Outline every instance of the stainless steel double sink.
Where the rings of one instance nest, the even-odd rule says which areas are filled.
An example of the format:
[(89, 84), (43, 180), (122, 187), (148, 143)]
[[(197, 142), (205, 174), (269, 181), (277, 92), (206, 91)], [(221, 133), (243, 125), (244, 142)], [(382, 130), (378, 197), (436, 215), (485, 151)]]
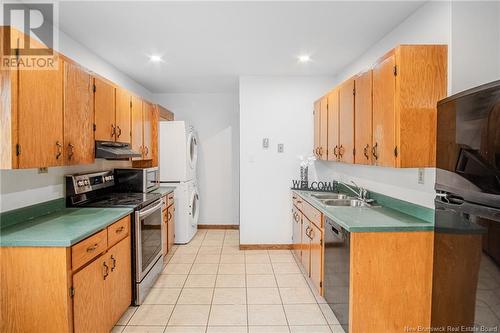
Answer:
[(348, 196), (344, 194), (328, 193), (319, 193), (317, 194), (311, 194), (311, 196), (319, 200), (323, 205), (328, 206), (356, 207), (370, 207), (370, 205), (364, 201)]

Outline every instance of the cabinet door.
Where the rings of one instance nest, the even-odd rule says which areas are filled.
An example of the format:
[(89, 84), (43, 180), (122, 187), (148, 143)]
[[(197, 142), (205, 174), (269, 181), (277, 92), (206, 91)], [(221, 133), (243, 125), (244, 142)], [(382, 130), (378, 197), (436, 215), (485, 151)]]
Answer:
[(355, 86), (354, 79), (351, 78), (342, 84), (339, 89), (339, 136), (340, 140), (339, 153), (341, 162), (354, 163), (354, 88)]
[(106, 283), (105, 279), (109, 278), (109, 266), (105, 259), (105, 256), (101, 256), (90, 264), (73, 275), (73, 284), (74, 292), (73, 303), (74, 333), (80, 333), (95, 332), (97, 333), (104, 332), (108, 333), (110, 329), (109, 304), (109, 295), (107, 295)]
[(303, 215), (302, 218), (302, 239), (301, 243), (302, 253), (301, 261), (304, 269), (305, 271), (308, 275), (309, 277), (310, 267), (310, 239), (308, 236), (310, 229), (310, 222)]
[(131, 267), (131, 251), (130, 236), (129, 235), (111, 248), (106, 255), (110, 272), (109, 274), (109, 278), (106, 282), (107, 297), (109, 298), (110, 321), (108, 329), (110, 330), (113, 326), (120, 318), (127, 309), (131, 303), (132, 294)]
[(162, 210), (162, 252), (164, 257), (164, 261), (165, 263), (167, 258), (166, 256), (168, 253), (168, 218), (167, 209)]
[(109, 83), (99, 78), (94, 77), (94, 102), (95, 124), (95, 140), (102, 141), (115, 141), (115, 88)]
[[(132, 95), (131, 118), (131, 142), (132, 150), (138, 152), (143, 153), (143, 101), (138, 97)], [(142, 159), (138, 157), (132, 159)]]
[(168, 229), (167, 227), (168, 233), (168, 242), (167, 244), (168, 248), (168, 252), (170, 252), (174, 244), (175, 238), (175, 205), (173, 204), (167, 208), (167, 217)]
[(302, 244), (302, 221), (301, 214), (298, 210), (297, 208), (293, 207), (292, 210), (293, 235), (292, 233), (293, 240), (293, 251), (295, 255), (298, 260), (301, 260), (302, 250), (301, 252)]
[(143, 125), (144, 140), (143, 142), (144, 148), (143, 159), (151, 159), (153, 151), (152, 146), (152, 130), (153, 112), (154, 112), (152, 103), (146, 102), (144, 103), (143, 118)]
[(372, 155), (374, 164), (382, 166), (395, 167), (396, 159), (394, 154), (394, 150), (396, 145), (395, 140), (395, 77), (394, 73), (395, 63), (395, 56), (392, 54), (376, 65), (373, 70), (373, 140)]
[(321, 129), (320, 126), (321, 100), (319, 100), (314, 103), (314, 109), (313, 113), (314, 117), (314, 141), (313, 154), (317, 157), (319, 158), (319, 148), (321, 143), (320, 136)]
[(94, 162), (94, 133), (93, 129), (94, 117), (93, 106), (92, 83), (92, 79), (89, 73), (79, 66), (70, 62), (66, 62), (64, 76), (64, 148), (65, 164), (85, 164)]
[(159, 143), (159, 124), (160, 118), (159, 109), (157, 105), (154, 105), (153, 108), (152, 113), (153, 111), (152, 120), (152, 130), (151, 157), (152, 161), (151, 163), (152, 167), (158, 166)]
[(371, 70), (361, 74), (355, 78), (355, 153), (355, 164), (371, 164), (372, 130), (372, 72)]
[(334, 89), (327, 95), (328, 101), (328, 126), (327, 124), (328, 132), (328, 160), (337, 160), (338, 156), (339, 136), (339, 93), (338, 89)]
[(117, 88), (116, 91), (116, 141), (124, 143), (131, 143), (131, 94), (127, 91), (121, 88)]
[(311, 280), (317, 289), (321, 294), (323, 275), (323, 235), (322, 231), (312, 223), (310, 225), (309, 237), (310, 239), (310, 274)]
[(64, 61), (59, 57), (57, 70), (18, 70), (18, 122), (17, 126), (19, 150), (18, 161), (18, 168), (24, 168), (59, 166), (64, 164), (63, 147), (63, 89)]
[(327, 95), (321, 99), (320, 106), (320, 137), (319, 154), (321, 160), (328, 160), (328, 100)]

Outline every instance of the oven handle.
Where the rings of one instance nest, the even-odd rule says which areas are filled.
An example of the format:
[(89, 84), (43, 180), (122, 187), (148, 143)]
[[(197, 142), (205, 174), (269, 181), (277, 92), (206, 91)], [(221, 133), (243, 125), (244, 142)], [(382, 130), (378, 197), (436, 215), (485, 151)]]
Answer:
[(142, 218), (151, 214), (155, 211), (159, 209), (161, 210), (162, 204), (161, 199), (158, 204), (157, 204), (153, 207), (146, 210), (142, 210), (138, 212), (139, 219), (143, 219)]

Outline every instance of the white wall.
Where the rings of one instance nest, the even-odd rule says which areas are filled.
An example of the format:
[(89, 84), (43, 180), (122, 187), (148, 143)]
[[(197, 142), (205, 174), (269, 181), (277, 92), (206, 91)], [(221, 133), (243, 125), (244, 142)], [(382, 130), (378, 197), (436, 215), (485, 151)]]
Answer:
[(452, 3), (452, 50), (453, 56), (452, 79), (452, 93), (459, 92), (489, 82), (500, 79), (500, 2), (495, 1), (485, 2), (466, 2), (458, 1)]
[[(78, 172), (99, 170), (130, 166), (130, 162), (125, 162), (107, 161), (98, 159), (95, 164), (70, 167), (61, 167), (49, 168), (48, 174), (38, 174), (38, 169), (20, 170), (0, 170), (0, 212), (6, 211), (50, 200), (59, 198), (64, 196), (64, 175)], [(59, 45), (57, 49), (62, 53), (76, 61), (90, 70), (99, 74), (141, 96), (151, 99), (151, 93), (143, 87), (115, 68), (113, 65), (106, 62), (89, 50), (63, 33), (59, 31)]]
[[(291, 180), (299, 178), (299, 155), (311, 155), (313, 143), (313, 125), (312, 108), (313, 102), (333, 85), (333, 78), (329, 77), (240, 77), (240, 224), (240, 243), (245, 244), (291, 244), (290, 201)], [(269, 138), (270, 146), (267, 150), (262, 148), (262, 138)], [(277, 153), (277, 143), (284, 143), (284, 153)]]
[(175, 120), (185, 120), (194, 126), (198, 133), (199, 138), (198, 173), (198, 183), (200, 198), (200, 211), (199, 224), (239, 224), (239, 159), (239, 143), (238, 98), (237, 94), (156, 94), (155, 100), (170, 109), (175, 115)]

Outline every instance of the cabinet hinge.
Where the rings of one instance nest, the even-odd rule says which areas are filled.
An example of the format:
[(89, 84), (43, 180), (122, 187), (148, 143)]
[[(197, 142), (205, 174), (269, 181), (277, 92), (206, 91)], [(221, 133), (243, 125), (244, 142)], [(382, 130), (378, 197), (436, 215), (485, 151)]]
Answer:
[(398, 72), (397, 70), (397, 66), (395, 65), (394, 64), (393, 70), (394, 76), (397, 76)]
[(353, 155), (354, 157), (356, 153), (356, 149), (354, 148), (353, 148)]
[(16, 144), (16, 156), (19, 156), (21, 153), (21, 148), (20, 144)]
[(132, 109), (132, 101), (130, 101), (130, 106)]
[(320, 246), (324, 245), (323, 244), (323, 240), (321, 238), (320, 240)]
[(323, 285), (321, 280), (319, 284), (319, 285), (321, 289)]
[(394, 152), (395, 157), (398, 157), (398, 147), (396, 146), (395, 145)]
[(354, 87), (353, 89), (353, 95), (355, 96), (356, 95), (356, 91)]
[(95, 94), (96, 91), (96, 86), (97, 85), (93, 84), (93, 88), (92, 89)]
[(96, 125), (94, 122), (93, 126), (93, 130), (95, 133), (96, 129)]
[(69, 291), (70, 295), (70, 297), (74, 297), (75, 292), (73, 287), (70, 287)]

